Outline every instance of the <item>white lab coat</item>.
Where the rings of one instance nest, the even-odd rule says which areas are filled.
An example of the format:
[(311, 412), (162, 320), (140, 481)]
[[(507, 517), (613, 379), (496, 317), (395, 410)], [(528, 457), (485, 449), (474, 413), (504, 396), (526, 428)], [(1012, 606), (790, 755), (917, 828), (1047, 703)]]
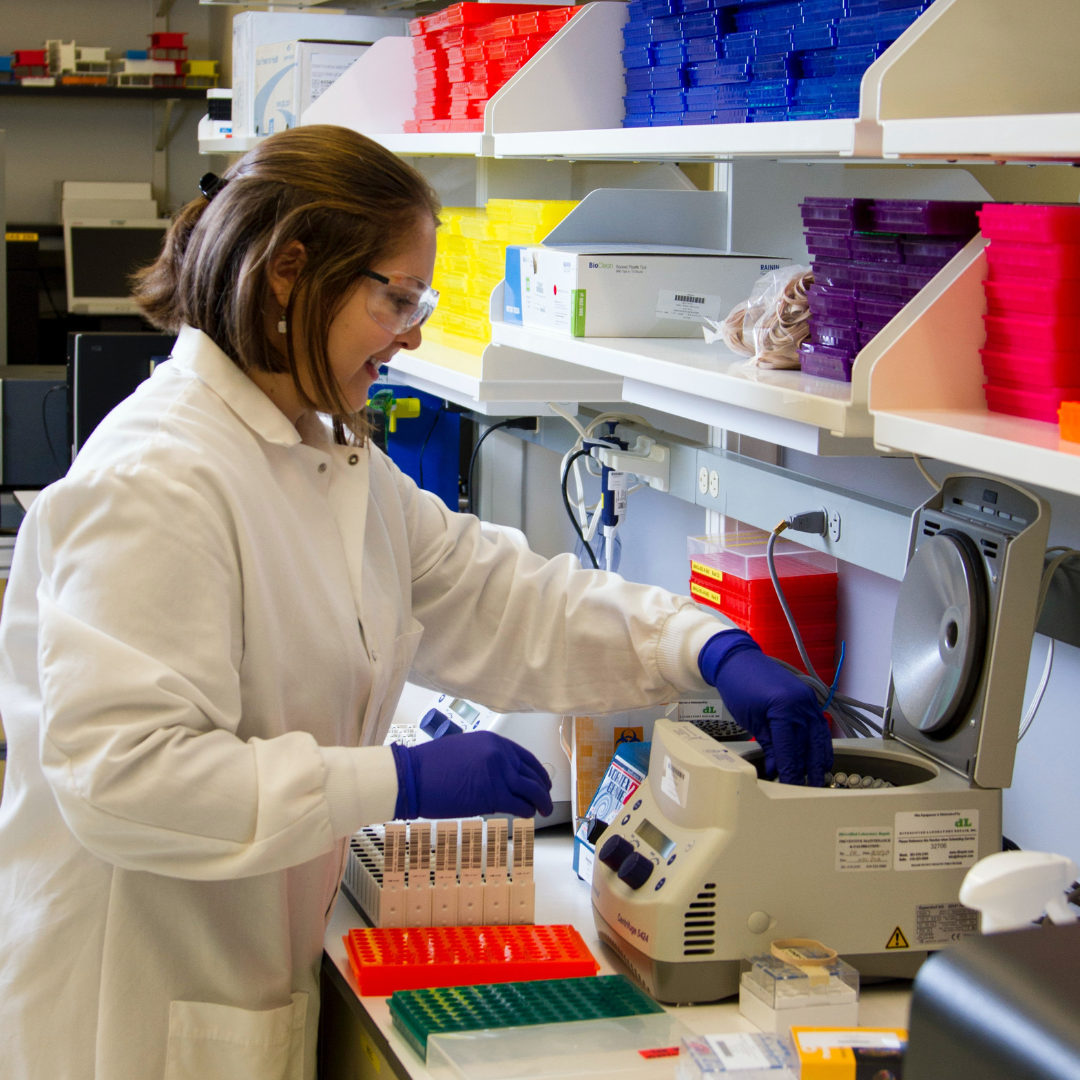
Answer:
[(38, 497), (21, 528), (0, 626), (0, 707), (8, 738), (7, 779), (0, 815), (0, 1072), (4, 1080), (309, 1080), (314, 1076), (319, 974), (326, 920), (339, 887), (348, 834), (393, 815), (397, 786), (391, 751), (381, 745), (406, 676), (505, 710), (604, 710), (656, 703), (705, 688), (696, 668), (697, 651), (719, 624), (684, 598), (582, 569), (570, 555), (544, 561), (420, 490), (377, 449), (333, 446), (318, 420), (294, 426), (205, 335), (185, 327), (169, 362), (101, 424), (66, 476)]

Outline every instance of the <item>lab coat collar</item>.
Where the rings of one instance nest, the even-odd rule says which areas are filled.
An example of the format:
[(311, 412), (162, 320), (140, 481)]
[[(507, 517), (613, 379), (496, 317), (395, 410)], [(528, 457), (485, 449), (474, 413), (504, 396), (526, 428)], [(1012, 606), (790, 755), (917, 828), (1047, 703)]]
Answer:
[(179, 367), (189, 370), (221, 397), (246, 425), (267, 442), (291, 447), (301, 442), (301, 434), (271, 400), (214, 342), (206, 333), (185, 324), (181, 329), (171, 354), (171, 360)]

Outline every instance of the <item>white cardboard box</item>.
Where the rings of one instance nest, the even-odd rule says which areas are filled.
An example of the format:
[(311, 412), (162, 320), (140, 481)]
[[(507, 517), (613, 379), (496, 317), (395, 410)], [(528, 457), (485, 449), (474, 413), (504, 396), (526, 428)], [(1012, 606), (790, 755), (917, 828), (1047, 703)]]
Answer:
[(386, 36), (408, 36), (407, 20), (401, 18), (340, 15), (312, 11), (299, 13), (244, 11), (235, 15), (233, 21), (233, 119), (234, 135), (238, 137), (254, 135), (255, 51), (261, 46), (289, 40), (312, 39), (347, 41), (374, 41)]
[(255, 135), (267, 135), (294, 127), (305, 109), (338, 79), (370, 46), (371, 42), (353, 42), (298, 40), (261, 46), (256, 50), (255, 69), (254, 129)]
[(523, 325), (577, 337), (660, 337), (687, 338), (700, 336), (704, 317), (719, 322), (740, 302), (748, 298), (757, 279), (772, 270), (791, 264), (789, 259), (684, 249), (634, 248), (624, 245), (599, 245), (588, 247), (530, 247), (521, 249), (521, 304)]

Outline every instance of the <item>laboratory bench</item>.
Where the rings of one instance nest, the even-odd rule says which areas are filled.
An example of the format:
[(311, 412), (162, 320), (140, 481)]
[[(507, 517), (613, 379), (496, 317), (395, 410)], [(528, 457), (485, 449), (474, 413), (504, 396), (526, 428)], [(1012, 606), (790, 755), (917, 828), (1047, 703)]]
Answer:
[[(368, 925), (342, 892), (337, 899), (326, 934), (322, 981), (322, 1013), (320, 1023), (320, 1080), (389, 1080), (429, 1080), (431, 1072), (393, 1028), (387, 998), (359, 996), (342, 939), (351, 929)], [(600, 975), (630, 974), (620, 960), (600, 942), (594, 926), (589, 885), (577, 878), (572, 869), (573, 838), (569, 824), (538, 831), (535, 838), (536, 920), (537, 924), (571, 924), (579, 931), (600, 964)], [(862, 987), (859, 1018), (862, 1026), (907, 1026), (910, 983), (898, 982)], [(739, 1013), (737, 997), (720, 1003), (666, 1008), (699, 1034), (758, 1030)]]

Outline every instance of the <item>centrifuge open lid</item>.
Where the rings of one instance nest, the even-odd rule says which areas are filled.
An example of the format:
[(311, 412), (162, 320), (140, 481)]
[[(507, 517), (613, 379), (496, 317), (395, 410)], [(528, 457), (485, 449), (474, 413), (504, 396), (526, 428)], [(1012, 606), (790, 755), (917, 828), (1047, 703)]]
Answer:
[(1006, 787), (1010, 785), (1049, 525), (1050, 506), (1036, 495), (1005, 481), (974, 475), (956, 475), (946, 478), (941, 489), (914, 514), (909, 563), (900, 590), (894, 620), (886, 731), (913, 749), (984, 787)]

